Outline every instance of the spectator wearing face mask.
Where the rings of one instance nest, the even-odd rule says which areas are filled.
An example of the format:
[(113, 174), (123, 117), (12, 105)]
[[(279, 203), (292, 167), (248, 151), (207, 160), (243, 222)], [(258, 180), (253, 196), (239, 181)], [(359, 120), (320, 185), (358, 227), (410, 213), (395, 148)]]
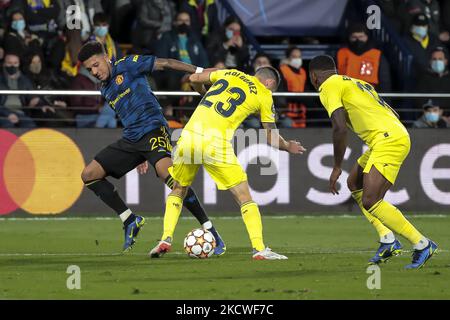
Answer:
[(407, 27), (411, 26), (411, 23), (415, 16), (419, 14), (422, 14), (426, 16), (429, 22), (429, 33), (435, 37), (444, 39), (449, 37), (448, 32), (441, 30), (442, 23), (441, 22), (441, 11), (440, 4), (438, 0), (408, 0), (406, 4), (406, 14), (403, 18)]
[(224, 24), (224, 29), (220, 32), (210, 35), (208, 42), (207, 49), (210, 61), (224, 60), (226, 68), (236, 68), (244, 71), (249, 61), (249, 50), (246, 41), (241, 32), (241, 25), (238, 19), (230, 15), (226, 20)]
[[(64, 98), (53, 95), (46, 96), (38, 96), (39, 102), (29, 111), (30, 115), (38, 126), (43, 127), (63, 127), (72, 125), (73, 114), (67, 108), (67, 103)], [(56, 74), (51, 70), (47, 69), (40, 53), (31, 53), (24, 58), (24, 73), (32, 82), (34, 89), (41, 90), (62, 90), (63, 88), (62, 83)]]
[(412, 77), (413, 81), (419, 78), (423, 73), (427, 71), (429, 64), (429, 58), (433, 49), (439, 45), (439, 42), (436, 37), (429, 33), (429, 21), (427, 17), (423, 14), (418, 14), (413, 18), (412, 23), (409, 34), (404, 38), (405, 43), (409, 48), (413, 56), (413, 71), (414, 73)]
[[(436, 47), (432, 52), (429, 61), (428, 70), (418, 78), (418, 82), (416, 92), (423, 93), (450, 93), (450, 77), (448, 61), (449, 57), (449, 54), (446, 48), (442, 47)], [(445, 109), (450, 109), (450, 99), (439, 98), (435, 98), (434, 102)], [(418, 99), (419, 106), (427, 101)]]
[(94, 26), (93, 35), (91, 40), (95, 40), (103, 44), (106, 52), (110, 60), (118, 60), (123, 56), (118, 44), (114, 41), (109, 32), (109, 18), (106, 14), (102, 13), (95, 14), (93, 19), (94, 21)]
[(449, 128), (450, 126), (448, 122), (443, 118), (443, 110), (435, 103), (431, 99), (425, 104), (423, 106), (424, 111), (422, 116), (418, 120), (413, 123), (413, 128)]
[(180, 7), (180, 11), (184, 11), (188, 13), (191, 19), (192, 30), (200, 39), (204, 40), (209, 37), (209, 35), (213, 34), (219, 31), (220, 27), (215, 0), (183, 0)]
[[(38, 104), (39, 98), (35, 97), (14, 95), (2, 95), (0, 98), (0, 127), (7, 128), (21, 127), (22, 128), (33, 128), (36, 126), (32, 119), (28, 115), (24, 107), (33, 107)], [(0, 90), (34, 90), (31, 81), (20, 72), (20, 60), (18, 54), (12, 53), (7, 53), (5, 56), (4, 62), (0, 76)]]
[(79, 14), (81, 29), (81, 38), (83, 42), (88, 40), (93, 30), (93, 18), (95, 14), (103, 11), (101, 0), (56, 0), (52, 2), (57, 2), (61, 9), (56, 19), (57, 19), (58, 26), (62, 31), (67, 27), (66, 22), (66, 9), (70, 6), (76, 6), (79, 10)]
[[(58, 27), (57, 22), (61, 9), (57, 0), (14, 0), (12, 6), (23, 12), (26, 20), (29, 26), (30, 31), (36, 34), (46, 42), (57, 35), (57, 31)], [(65, 11), (63, 8), (64, 13), (65, 15)]]
[(372, 41), (370, 41), (367, 29), (364, 24), (355, 23), (349, 27), (348, 34), (348, 45), (338, 50), (337, 57), (337, 66), (339, 74), (362, 80), (372, 84), (379, 92), (387, 92), (391, 91), (391, 78), (390, 67), (388, 62), (381, 50), (377, 49)]
[[(156, 46), (155, 55), (162, 58), (169, 58), (178, 60), (205, 68), (209, 66), (208, 56), (200, 39), (192, 32), (190, 16), (187, 12), (181, 11), (176, 14), (173, 30), (164, 33)], [(154, 73), (156, 77), (159, 87), (173, 90), (192, 91), (187, 74), (175, 71), (165, 71), (163, 72)], [(176, 105), (184, 107), (186, 109), (174, 112), (173, 116), (180, 118), (185, 117), (189, 117), (196, 105), (199, 99), (192, 97), (183, 97), (180, 99), (168, 99), (170, 105)]]
[(32, 51), (35, 52), (42, 52), (42, 45), (43, 41), (35, 34), (31, 33), (27, 26), (24, 16), (21, 11), (14, 11), (10, 16), (9, 20), (8, 29), (6, 35), (4, 39), (3, 45), (6, 52), (15, 52), (19, 53), (23, 56)]
[[(189, 14), (184, 11), (177, 13), (173, 30), (163, 34), (161, 38), (157, 43), (155, 52), (156, 56), (163, 58), (170, 58), (180, 60), (184, 62), (206, 68), (209, 66), (208, 56), (199, 38), (194, 35), (191, 31), (191, 23)], [(161, 87), (167, 87), (171, 90), (179, 90), (181, 86), (181, 81), (184, 74), (176, 71), (166, 71), (158, 74), (160, 80), (164, 78), (165, 85), (158, 85)]]

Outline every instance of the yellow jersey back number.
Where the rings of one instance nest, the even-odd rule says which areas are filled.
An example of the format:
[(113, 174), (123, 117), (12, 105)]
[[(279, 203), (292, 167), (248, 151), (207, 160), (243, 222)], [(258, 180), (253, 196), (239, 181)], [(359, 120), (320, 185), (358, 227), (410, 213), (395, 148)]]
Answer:
[[(241, 89), (237, 87), (233, 87), (229, 88), (229, 83), (226, 79), (221, 79), (214, 83), (215, 88), (207, 93), (203, 98), (200, 103), (200, 105), (210, 108), (214, 105), (215, 110), (218, 113), (224, 117), (229, 117), (235, 112), (236, 108), (244, 102), (246, 98), (245, 92)], [(226, 91), (232, 96), (225, 103), (220, 101), (214, 104), (214, 103), (207, 99), (214, 96), (219, 95), (225, 91)], [(236, 93), (238, 97), (233, 98)]]

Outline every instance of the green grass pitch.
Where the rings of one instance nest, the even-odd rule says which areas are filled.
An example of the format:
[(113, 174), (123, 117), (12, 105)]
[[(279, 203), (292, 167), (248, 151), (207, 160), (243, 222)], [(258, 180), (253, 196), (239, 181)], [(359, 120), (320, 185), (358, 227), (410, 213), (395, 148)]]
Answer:
[[(250, 244), (241, 219), (215, 218), (215, 224), (226, 241), (228, 249), (226, 255), (203, 260), (190, 259), (183, 252), (182, 244), (185, 234), (198, 225), (191, 219), (181, 219), (178, 225), (173, 252), (158, 260), (149, 260), (147, 253), (161, 233), (162, 218), (149, 218), (132, 252), (127, 255), (120, 255), (123, 233), (120, 222), (116, 219), (52, 219), (38, 220), (0, 219), (0, 299), (450, 299), (450, 216), (417, 216), (410, 219), (424, 234), (431, 236), (439, 245), (441, 250), (422, 270), (403, 270), (404, 265), (410, 262), (410, 251), (381, 266), (381, 289), (369, 290), (366, 284), (368, 276), (366, 263), (378, 246), (375, 232), (363, 217), (275, 217), (263, 216), (265, 242), (275, 250), (288, 256), (288, 261), (251, 261)], [(78, 265), (81, 270), (81, 290), (67, 290), (66, 282), (69, 276), (66, 272), (69, 265)], [(407, 250), (411, 249), (406, 240), (401, 240)]]

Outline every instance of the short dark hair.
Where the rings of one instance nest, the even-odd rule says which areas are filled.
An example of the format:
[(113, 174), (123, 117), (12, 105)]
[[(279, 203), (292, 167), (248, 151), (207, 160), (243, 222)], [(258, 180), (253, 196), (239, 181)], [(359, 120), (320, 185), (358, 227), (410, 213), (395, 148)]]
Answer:
[(232, 15), (231, 15), (227, 17), (224, 22), (223, 26), (226, 27), (227, 27), (233, 23), (236, 23), (242, 26), (242, 25), (239, 19), (236, 17)]
[(315, 57), (310, 61), (309, 66), (310, 71), (332, 71), (336, 70), (336, 65), (333, 58), (331, 56), (327, 55), (320, 55)]
[(278, 70), (271, 66), (264, 66), (260, 67), (256, 70), (255, 75), (259, 75), (267, 79), (274, 79), (276, 82), (277, 86), (275, 89), (279, 86), (281, 81), (281, 77), (278, 71)]
[(105, 48), (104, 47), (100, 42), (96, 41), (91, 41), (83, 45), (83, 46), (78, 54), (78, 60), (83, 63), (84, 62), (93, 56), (96, 55), (106, 54)]
[(350, 24), (347, 30), (347, 35), (349, 36), (354, 33), (359, 33), (361, 32), (366, 34), (367, 36), (368, 34), (368, 30), (365, 24), (360, 22), (354, 22)]
[(109, 20), (110, 20), (108, 15), (102, 12), (99, 12), (94, 15), (93, 20), (94, 25), (97, 24), (101, 23), (105, 23), (109, 24)]
[(191, 16), (189, 12), (185, 10), (181, 10), (177, 12), (175, 16), (176, 20), (179, 16), (179, 15), (183, 14), (187, 14), (191, 19)]
[(438, 46), (434, 48), (431, 52), (431, 54), (432, 54), (436, 52), (442, 52), (447, 60), (449, 56), (449, 53), (447, 49), (445, 47), (441, 46)]
[(271, 57), (267, 54), (263, 52), (258, 52), (253, 59), (253, 63), (254, 62), (259, 58), (262, 57), (266, 57), (271, 63)]
[(301, 53), (301, 49), (299, 47), (293, 46), (291, 46), (287, 48), (285, 52), (285, 57), (288, 58), (289, 58), (289, 57), (294, 50), (299, 50)]

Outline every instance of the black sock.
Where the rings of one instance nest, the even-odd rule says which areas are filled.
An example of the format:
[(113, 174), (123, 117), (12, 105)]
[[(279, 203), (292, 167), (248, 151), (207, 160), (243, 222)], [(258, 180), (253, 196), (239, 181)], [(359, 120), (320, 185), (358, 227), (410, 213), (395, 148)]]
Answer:
[(120, 197), (117, 191), (111, 183), (105, 179), (101, 179), (86, 183), (86, 187), (93, 191), (102, 201), (112, 209), (119, 215), (129, 209)]
[[(202, 226), (205, 222), (209, 221), (209, 219), (204, 209), (199, 201), (197, 196), (192, 188), (189, 188), (186, 196), (183, 203), (184, 207), (186, 207), (198, 221)], [(173, 179), (171, 175), (170, 175), (166, 178), (165, 182), (167, 186), (171, 189), (173, 188)]]
[(124, 226), (128, 226), (131, 223), (135, 221), (136, 217), (134, 214), (130, 214), (130, 216), (123, 222)]

